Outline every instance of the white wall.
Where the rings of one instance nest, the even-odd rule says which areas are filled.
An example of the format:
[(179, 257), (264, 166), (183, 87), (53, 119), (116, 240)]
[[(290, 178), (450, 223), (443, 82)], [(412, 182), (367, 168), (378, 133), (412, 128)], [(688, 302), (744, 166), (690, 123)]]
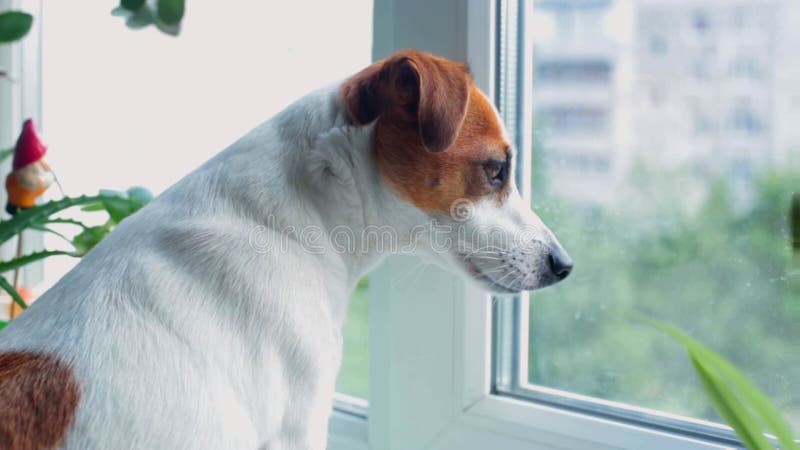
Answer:
[[(283, 1), (226, 1), (188, 0), (183, 32), (177, 39), (160, 33), (153, 28), (137, 31), (126, 29), (121, 18), (109, 15), (116, 2), (46, 2), (44, 8), (44, 127), (51, 153), (50, 157), (66, 189), (71, 192), (90, 192), (102, 186), (123, 188), (136, 183), (160, 191), (257, 124), (266, 119), (302, 94), (360, 69), (370, 63), (372, 14), (370, 0), (327, 1), (321, 0)], [(87, 169), (92, 166), (98, 167), (92, 174)]]

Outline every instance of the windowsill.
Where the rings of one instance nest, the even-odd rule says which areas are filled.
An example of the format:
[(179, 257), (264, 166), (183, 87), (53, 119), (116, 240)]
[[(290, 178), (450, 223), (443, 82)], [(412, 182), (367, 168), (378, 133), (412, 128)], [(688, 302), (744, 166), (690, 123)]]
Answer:
[(332, 414), (329, 420), (329, 427), (328, 450), (369, 450), (367, 420), (365, 416), (361, 416), (340, 410), (336, 405)]
[(369, 404), (367, 400), (360, 398), (347, 395), (339, 392), (334, 393), (333, 407), (335, 411), (345, 414), (347, 414), (364, 419), (367, 419), (368, 408)]
[(673, 450), (722, 449), (732, 449), (737, 447), (692, 438), (650, 428), (545, 405), (498, 395), (490, 395), (466, 409), (463, 415), (464, 419), (475, 425), (483, 424), (488, 428), (499, 430), (529, 442), (541, 443), (547, 447), (592, 449), (597, 448), (669, 448)]

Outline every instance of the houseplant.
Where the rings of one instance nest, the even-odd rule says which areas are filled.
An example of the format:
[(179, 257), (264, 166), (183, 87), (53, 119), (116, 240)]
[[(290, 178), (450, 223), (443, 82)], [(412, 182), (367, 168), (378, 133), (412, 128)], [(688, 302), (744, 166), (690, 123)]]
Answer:
[[(0, 221), (0, 244), (5, 243), (26, 230), (35, 230), (60, 236), (70, 246), (71, 250), (43, 250), (18, 256), (12, 259), (0, 261), (0, 273), (17, 270), (26, 265), (37, 262), (49, 257), (63, 255), (78, 257), (83, 256), (113, 230), (119, 222), (145, 205), (152, 199), (152, 195), (146, 188), (134, 187), (124, 192), (108, 190), (102, 190), (98, 195), (71, 197), (66, 196), (23, 210), (9, 219)], [(64, 211), (76, 207), (82, 207), (83, 211), (107, 212), (108, 219), (101, 225), (90, 226), (79, 220), (58, 215)], [(15, 288), (5, 277), (0, 276), (0, 285), (23, 310), (27, 305)], [(80, 230), (71, 237), (53, 227), (69, 226)], [(13, 153), (13, 149), (0, 152), (0, 160), (7, 158)], [(0, 329), (7, 323), (0, 321)]]

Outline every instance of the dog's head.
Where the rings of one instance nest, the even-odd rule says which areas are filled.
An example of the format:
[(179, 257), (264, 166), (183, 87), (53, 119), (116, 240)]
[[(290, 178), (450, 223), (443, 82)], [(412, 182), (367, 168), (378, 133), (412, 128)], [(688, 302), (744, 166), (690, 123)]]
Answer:
[(383, 182), (401, 199), (413, 205), (438, 225), (430, 250), (439, 260), (466, 273), (491, 291), (507, 293), (542, 288), (565, 278), (572, 270), (572, 262), (555, 237), (522, 199), (514, 181), (515, 153), (493, 105), (475, 86), (466, 65), (408, 49), (372, 65), (342, 84), (340, 94), (352, 120), (359, 125), (374, 122), (374, 157)]

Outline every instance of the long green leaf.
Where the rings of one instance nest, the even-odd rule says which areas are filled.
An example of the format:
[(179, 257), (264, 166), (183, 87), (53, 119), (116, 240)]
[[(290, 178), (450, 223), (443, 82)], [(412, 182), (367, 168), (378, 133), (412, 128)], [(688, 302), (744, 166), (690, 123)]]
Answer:
[(7, 261), (0, 262), (0, 273), (9, 271), (51, 256), (56, 256), (65, 255), (74, 256), (72, 253), (64, 251), (55, 251), (45, 250), (26, 255)]
[(33, 224), (40, 224), (46, 221), (50, 215), (68, 208), (75, 206), (97, 203), (108, 197), (104, 195), (98, 195), (96, 196), (64, 197), (64, 198), (39, 205), (32, 208), (21, 211), (10, 219), (4, 221), (0, 221), (0, 243), (5, 242)]
[(11, 297), (23, 310), (27, 308), (27, 304), (25, 302), (11, 284), (4, 277), (0, 276), (0, 287), (8, 293)]
[(780, 412), (762, 392), (728, 361), (718, 354), (704, 347), (700, 346), (695, 352), (712, 366), (719, 374), (750, 407), (754, 410), (769, 432), (775, 435), (780, 443), (783, 450), (799, 450), (800, 446), (795, 442), (791, 428), (787, 421), (783, 418)]
[(692, 358), (702, 363), (706, 370), (714, 373), (718, 379), (725, 383), (731, 392), (743, 401), (745, 405), (755, 413), (755, 418), (764, 429), (776, 436), (783, 450), (799, 450), (800, 446), (794, 440), (791, 428), (780, 412), (760, 390), (744, 375), (722, 356), (704, 346), (675, 327), (668, 324), (645, 319), (683, 344)]
[(774, 450), (774, 448), (764, 436), (761, 431), (758, 421), (750, 414), (745, 406), (741, 404), (734, 393), (730, 390), (726, 384), (702, 363), (698, 359), (696, 355), (690, 355), (691, 360), (712, 404), (723, 419), (731, 426), (748, 449), (753, 450)]
[(33, 16), (27, 13), (20, 11), (8, 11), (0, 14), (0, 43), (8, 43), (16, 41), (24, 37), (30, 31), (33, 21)]

